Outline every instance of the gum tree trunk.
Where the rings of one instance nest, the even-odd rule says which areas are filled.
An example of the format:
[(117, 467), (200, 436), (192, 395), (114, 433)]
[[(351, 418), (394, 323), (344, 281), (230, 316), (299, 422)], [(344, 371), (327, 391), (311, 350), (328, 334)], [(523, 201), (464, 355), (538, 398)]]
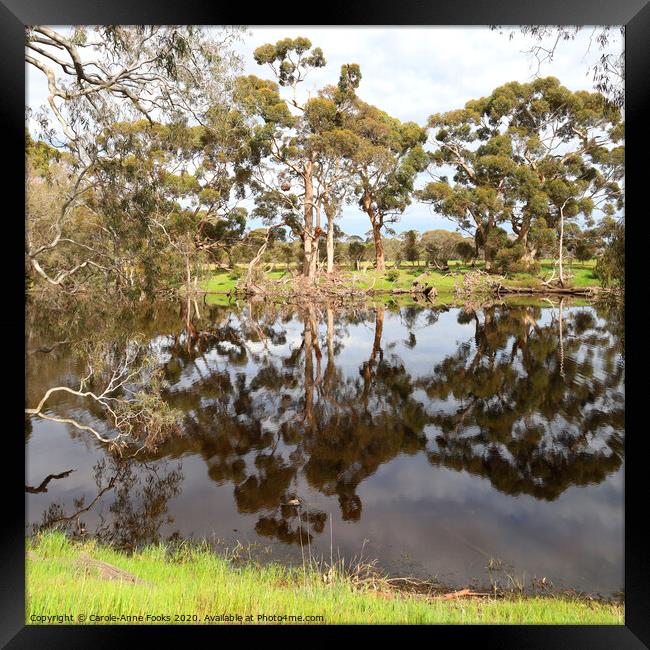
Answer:
[(314, 207), (313, 202), (314, 198), (313, 185), (313, 165), (311, 161), (307, 161), (304, 168), (304, 182), (305, 194), (304, 198), (303, 251), (303, 275), (314, 282), (316, 269), (315, 258), (313, 253), (314, 245)]
[(326, 244), (327, 258), (327, 274), (332, 274), (334, 267), (334, 211), (332, 207), (325, 204), (325, 211), (327, 218), (328, 227)]
[(381, 226), (373, 222), (373, 236), (375, 248), (376, 264), (376, 270), (381, 272), (385, 271), (385, 260), (380, 230), (381, 230)]
[(524, 263), (526, 268), (529, 269), (534, 263), (536, 248), (531, 248), (528, 240), (529, 228), (527, 225), (523, 225), (520, 231), (518, 234), (517, 241), (523, 245), (524, 251), (521, 261)]
[(560, 226), (559, 249), (559, 278), (560, 286), (564, 287), (563, 260), (563, 245), (564, 223), (564, 216), (563, 212), (565, 203), (560, 207)]
[(383, 272), (385, 269), (385, 261), (383, 247), (381, 237), (381, 229), (382, 225), (381, 220), (374, 210), (369, 194), (365, 194), (363, 198), (363, 205), (364, 211), (368, 214), (372, 227), (373, 237), (375, 248), (376, 266), (376, 270)]

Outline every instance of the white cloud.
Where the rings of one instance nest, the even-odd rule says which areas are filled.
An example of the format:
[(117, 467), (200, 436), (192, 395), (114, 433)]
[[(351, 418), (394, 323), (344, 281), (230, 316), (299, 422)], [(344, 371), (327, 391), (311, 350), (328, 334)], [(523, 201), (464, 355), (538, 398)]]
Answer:
[[(486, 27), (306, 27), (250, 27), (251, 35), (240, 50), (246, 58), (246, 72), (262, 76), (264, 69), (253, 62), (252, 51), (259, 45), (286, 37), (307, 36), (314, 45), (322, 48), (328, 63), (325, 68), (313, 71), (304, 85), (305, 89), (314, 92), (325, 83), (336, 83), (340, 66), (345, 63), (354, 62), (360, 64), (363, 77), (358, 93), (365, 99), (401, 119), (423, 123), (431, 113), (459, 108), (468, 100), (489, 94), (496, 87), (511, 80), (529, 81), (536, 70), (530, 57), (521, 51), (530, 45), (524, 37), (516, 36), (511, 41), (506, 33), (501, 34)], [(561, 43), (553, 62), (542, 67), (541, 73), (557, 76), (566, 86), (574, 90), (591, 88), (591, 80), (586, 75), (588, 64), (598, 54), (595, 49), (585, 58), (589, 45), (589, 30), (584, 30), (575, 40)]]

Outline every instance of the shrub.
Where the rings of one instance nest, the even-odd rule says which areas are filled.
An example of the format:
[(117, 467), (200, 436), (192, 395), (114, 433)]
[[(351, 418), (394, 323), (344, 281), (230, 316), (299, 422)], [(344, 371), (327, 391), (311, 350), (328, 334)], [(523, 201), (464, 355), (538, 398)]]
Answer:
[(467, 241), (461, 241), (456, 244), (455, 251), (459, 258), (465, 263), (467, 263), (475, 259), (476, 255), (475, 252), (475, 246), (471, 242)]
[(620, 286), (624, 288), (625, 284), (625, 228), (623, 222), (618, 222), (612, 230), (613, 234), (609, 239), (608, 244), (603, 253), (598, 259), (593, 273), (595, 277), (599, 279), (602, 286), (606, 287), (618, 284)]
[(387, 271), (385, 275), (386, 280), (390, 282), (394, 282), (398, 280), (399, 276), (399, 271), (395, 269), (390, 269), (392, 270)]
[(497, 227), (490, 230), (486, 241), (481, 236), (480, 230), (477, 234), (477, 240), (484, 251), (486, 261), (495, 261), (497, 253), (501, 250), (509, 247), (511, 243), (508, 238), (506, 231), (499, 227)]
[(499, 248), (496, 253), (494, 259), (494, 266), (497, 271), (501, 273), (512, 273), (525, 272), (535, 274), (539, 272), (541, 263), (537, 260), (523, 259), (526, 252), (523, 244), (519, 243), (515, 243), (510, 245)]

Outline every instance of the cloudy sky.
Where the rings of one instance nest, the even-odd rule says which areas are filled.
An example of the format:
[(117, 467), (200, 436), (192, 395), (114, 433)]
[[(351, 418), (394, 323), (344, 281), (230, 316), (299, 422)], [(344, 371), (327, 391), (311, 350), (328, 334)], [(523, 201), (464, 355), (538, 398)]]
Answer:
[[(322, 49), (327, 61), (327, 67), (312, 71), (301, 85), (301, 92), (314, 94), (322, 85), (336, 83), (342, 63), (359, 63), (363, 76), (359, 90), (361, 98), (404, 121), (412, 120), (424, 125), (429, 114), (460, 108), (469, 100), (485, 96), (498, 86), (513, 80), (529, 82), (537, 71), (537, 63), (523, 51), (530, 47), (530, 40), (518, 34), (511, 40), (504, 34), (481, 27), (343, 27), (251, 27), (239, 49), (243, 57), (246, 73), (269, 77), (270, 68), (257, 66), (251, 52), (260, 45), (287, 37), (305, 36)], [(599, 55), (595, 44), (590, 48), (591, 28), (584, 28), (574, 41), (560, 42), (552, 62), (543, 64), (539, 74), (555, 76), (571, 90), (592, 89), (591, 78), (587, 71)], [(396, 228), (397, 232), (413, 228), (421, 232), (434, 228), (454, 228), (452, 221), (432, 214), (428, 206), (415, 203), (407, 209)], [(43, 104), (47, 91), (45, 77), (28, 65), (27, 102), (33, 109)], [(340, 224), (345, 233), (364, 235), (369, 229), (367, 218), (355, 205), (345, 207)]]

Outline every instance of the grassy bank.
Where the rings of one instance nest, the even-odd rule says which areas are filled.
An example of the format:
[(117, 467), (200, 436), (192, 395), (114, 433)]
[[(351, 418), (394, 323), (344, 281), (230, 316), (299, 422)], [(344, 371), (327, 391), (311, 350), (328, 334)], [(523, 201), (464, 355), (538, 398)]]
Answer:
[[(460, 623), (623, 624), (623, 609), (621, 605), (557, 597), (515, 597), (448, 600), (407, 594), (391, 589), (386, 582), (362, 583), (337, 573), (326, 583), (319, 571), (296, 569), (274, 564), (261, 566), (248, 562), (242, 564), (204, 549), (186, 547), (173, 553), (161, 546), (150, 547), (130, 556), (90, 543), (73, 543), (61, 533), (45, 533), (28, 542), (26, 623), (41, 623), (218, 623), (223, 615), (238, 616), (245, 623), (283, 622), (366, 623)], [(268, 617), (303, 616), (303, 621), (283, 620), (257, 620), (261, 614)], [(144, 618), (120, 621), (121, 615)], [(96, 619), (112, 615), (118, 620)], [(323, 617), (308, 622), (305, 617)]]
[[(386, 272), (378, 273), (371, 268), (358, 270), (343, 269), (339, 270), (340, 276), (351, 288), (390, 292), (395, 289), (409, 289), (414, 279), (422, 276), (422, 281), (434, 286), (442, 300), (453, 297), (456, 287), (462, 283), (464, 274), (482, 268), (481, 262), (474, 267), (452, 260), (449, 272), (443, 272), (428, 268), (424, 264), (420, 265), (403, 263), (400, 269), (393, 269), (389, 264)], [(239, 280), (246, 272), (243, 266), (230, 271), (219, 269), (208, 270), (206, 276), (200, 285), (203, 290), (215, 294), (224, 294), (235, 289)], [(549, 260), (542, 261), (540, 274), (516, 273), (506, 277), (502, 284), (514, 287), (541, 288), (543, 280), (550, 277), (553, 271), (553, 263)], [(568, 285), (574, 287), (599, 287), (599, 281), (593, 274), (595, 260), (583, 263), (576, 263), (565, 271), (569, 277)], [(269, 280), (277, 280), (285, 276), (289, 271), (284, 264), (266, 273)]]

